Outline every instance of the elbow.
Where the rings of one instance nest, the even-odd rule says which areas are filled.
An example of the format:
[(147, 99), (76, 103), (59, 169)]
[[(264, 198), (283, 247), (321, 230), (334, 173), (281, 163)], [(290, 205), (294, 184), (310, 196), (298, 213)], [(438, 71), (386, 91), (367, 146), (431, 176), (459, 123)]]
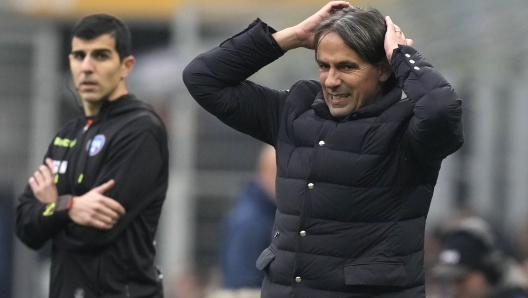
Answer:
[(185, 67), (182, 73), (182, 78), (183, 82), (188, 89), (191, 84), (192, 86), (193, 69), (193, 65), (194, 59), (192, 62)]
[(197, 93), (197, 91), (195, 86), (199, 85), (200, 71), (199, 61), (199, 57), (193, 59), (184, 69), (182, 73), (182, 79), (184, 84), (194, 98)]
[(18, 239), (28, 247), (34, 250), (38, 250), (39, 249), (44, 245), (46, 241), (45, 239), (41, 239), (41, 237), (35, 233), (31, 233), (26, 226), (26, 228), (21, 228), (17, 227), (16, 236), (17, 234)]

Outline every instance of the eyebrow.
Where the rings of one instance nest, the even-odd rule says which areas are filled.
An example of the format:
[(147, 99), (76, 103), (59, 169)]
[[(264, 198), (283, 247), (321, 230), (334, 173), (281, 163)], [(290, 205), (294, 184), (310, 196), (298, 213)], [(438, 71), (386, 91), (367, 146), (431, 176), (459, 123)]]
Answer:
[[(355, 67), (359, 67), (359, 64), (355, 62), (349, 60), (345, 60), (343, 61), (339, 61), (336, 63), (334, 64), (338, 67), (340, 67), (345, 65), (349, 65)], [(330, 63), (321, 60), (317, 58), (316, 59), (317, 64), (322, 64), (327, 65)]]
[[(96, 53), (111, 53), (111, 51), (112, 50), (108, 49), (102, 48), (104, 49), (96, 49), (91, 52), (98, 54)], [(74, 50), (76, 51), (72, 51), (71, 54), (79, 54), (86, 53), (86, 51), (84, 50)]]

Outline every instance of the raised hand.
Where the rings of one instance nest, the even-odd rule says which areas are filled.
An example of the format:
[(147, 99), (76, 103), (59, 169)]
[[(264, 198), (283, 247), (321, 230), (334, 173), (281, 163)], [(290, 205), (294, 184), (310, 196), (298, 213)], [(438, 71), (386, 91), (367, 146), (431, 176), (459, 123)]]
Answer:
[(37, 171), (35, 172), (33, 177), (29, 178), (29, 184), (36, 198), (41, 202), (46, 204), (55, 202), (58, 197), (58, 192), (54, 180), (53, 165), (53, 161), (49, 158), (45, 158), (46, 165), (41, 165)]
[(293, 27), (298, 39), (301, 43), (301, 46), (306, 48), (313, 49), (313, 43), (314, 31), (317, 25), (324, 19), (330, 16), (333, 11), (342, 9), (350, 6), (349, 2), (341, 1), (333, 1), (328, 3), (316, 13), (305, 20), (299, 24)]
[(314, 30), (320, 21), (330, 16), (333, 11), (342, 9), (351, 6), (347, 1), (331, 1), (317, 12), (302, 22), (295, 26), (280, 31), (273, 34), (273, 36), (281, 48), (286, 51), (292, 49), (300, 47), (304, 47), (309, 49), (313, 49)]
[(415, 45), (412, 39), (406, 39), (404, 34), (398, 26), (394, 24), (389, 16), (385, 17), (387, 28), (387, 33), (386, 31), (384, 46), (387, 58), (389, 62), (391, 61), (393, 50), (397, 48), (399, 44), (411, 46)]
[(71, 219), (76, 223), (80, 225), (89, 226), (100, 229), (111, 229), (120, 217), (125, 214), (125, 210), (123, 206), (116, 201), (103, 195), (106, 192), (112, 188), (115, 184), (114, 180), (111, 180), (97, 187), (80, 197), (74, 197), (72, 206), (68, 212)]

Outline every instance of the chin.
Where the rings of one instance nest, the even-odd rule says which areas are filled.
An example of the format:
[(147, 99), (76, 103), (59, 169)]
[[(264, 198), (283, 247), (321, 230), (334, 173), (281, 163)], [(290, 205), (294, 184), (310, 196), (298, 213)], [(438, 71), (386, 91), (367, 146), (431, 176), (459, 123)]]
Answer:
[(100, 102), (103, 98), (98, 96), (92, 95), (83, 96), (81, 95), (82, 100), (85, 102), (92, 103), (96, 103)]
[(341, 109), (330, 109), (330, 113), (333, 117), (338, 118), (339, 118), (347, 116), (353, 112), (348, 112)]

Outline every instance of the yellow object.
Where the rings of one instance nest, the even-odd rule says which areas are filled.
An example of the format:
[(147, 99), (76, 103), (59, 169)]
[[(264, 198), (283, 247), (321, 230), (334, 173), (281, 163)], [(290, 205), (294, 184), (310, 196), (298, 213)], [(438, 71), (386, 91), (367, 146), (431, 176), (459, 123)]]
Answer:
[[(190, 6), (196, 6), (214, 11), (217, 9), (221, 10), (226, 8), (243, 10), (257, 7), (272, 10), (282, 6), (286, 10), (290, 10), (295, 7), (301, 7), (304, 9), (307, 7), (319, 8), (326, 3), (319, 0), (290, 0), (277, 2), (261, 0), (248, 0), (242, 2), (238, 0), (202, 0), (198, 1), (180, 0), (110, 0), (35, 0), (31, 1), (9, 1), (14, 9), (28, 15), (56, 17), (57, 18), (77, 18), (86, 15), (96, 13), (106, 13), (125, 18), (137, 18), (158, 19), (171, 20), (182, 8)], [(357, 5), (368, 5), (374, 1), (359, 0), (351, 3)]]
[(45, 211), (43, 212), (43, 216), (49, 216), (53, 215), (55, 207), (55, 203), (51, 203), (47, 205)]

